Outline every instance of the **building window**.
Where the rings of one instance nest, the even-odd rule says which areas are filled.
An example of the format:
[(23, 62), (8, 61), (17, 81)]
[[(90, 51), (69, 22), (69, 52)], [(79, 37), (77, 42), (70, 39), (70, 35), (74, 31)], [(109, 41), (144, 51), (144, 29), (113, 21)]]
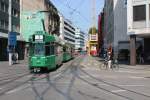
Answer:
[(12, 8), (12, 15), (16, 17), (19, 17), (19, 11), (17, 11), (17, 10)]
[(76, 33), (66, 27), (63, 28), (73, 34), (74, 34)]
[(3, 29), (8, 30), (8, 21), (0, 20), (0, 29)]
[(0, 7), (2, 8), (0, 8), (3, 12), (5, 9), (4, 2), (1, 2), (1, 6)]
[(133, 21), (142, 21), (146, 20), (146, 5), (141, 5), (137, 6), (133, 6)]
[(5, 21), (5, 29), (8, 30), (8, 21)]
[(127, 5), (127, 0), (124, 0), (124, 4)]
[(63, 38), (68, 41), (75, 42), (75, 40), (65, 37)]
[(124, 4), (124, 8), (128, 7), (127, 6), (127, 0), (123, 0)]
[(19, 0), (14, 0), (14, 2), (19, 3), (21, 1)]
[(8, 14), (8, 5), (3, 2), (0, 2), (0, 10), (4, 12), (7, 12)]
[(4, 20), (0, 20), (0, 28), (3, 29), (4, 29), (5, 23), (4, 25)]
[(8, 13), (8, 5), (6, 3), (5, 8), (5, 12)]
[(12, 25), (12, 31), (20, 33), (18, 32), (20, 32), (19, 28), (20, 30), (19, 25)]

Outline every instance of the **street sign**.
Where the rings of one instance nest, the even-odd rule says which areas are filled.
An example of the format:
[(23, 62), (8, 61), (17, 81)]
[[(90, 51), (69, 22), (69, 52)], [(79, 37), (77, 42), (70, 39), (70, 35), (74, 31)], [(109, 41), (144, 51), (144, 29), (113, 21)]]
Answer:
[(8, 37), (8, 45), (11, 46), (16, 46), (17, 42), (17, 33), (15, 32), (9, 32)]

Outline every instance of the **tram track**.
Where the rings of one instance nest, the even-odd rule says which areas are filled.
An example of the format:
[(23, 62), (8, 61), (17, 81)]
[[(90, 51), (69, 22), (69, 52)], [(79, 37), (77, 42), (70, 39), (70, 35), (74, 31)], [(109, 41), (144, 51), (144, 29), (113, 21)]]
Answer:
[[(3, 73), (4, 75), (0, 77), (0, 88), (1, 88), (0, 92), (0, 96), (2, 96), (7, 92), (18, 87), (19, 86), (23, 85), (25, 81), (23, 80), (22, 79), (29, 75), (31, 75), (28, 70), (16, 69), (18, 70), (14, 69), (10, 69), (9, 72), (5, 73)], [(22, 81), (19, 81), (20, 80)]]
[[(79, 64), (80, 64), (82, 58), (80, 57), (79, 57), (75, 59), (69, 64), (68, 64), (64, 70), (61, 70), (59, 73), (61, 74), (57, 77), (54, 76), (56, 75), (51, 76), (53, 75), (48, 75), (46, 78), (48, 86), (42, 93), (39, 93), (38, 90), (35, 85), (36, 85), (36, 82), (34, 81), (31, 82), (33, 92), (34, 91), (36, 95), (36, 100), (44, 100), (44, 96), (49, 89), (52, 88), (61, 95), (65, 97), (63, 98), (66, 98), (66, 100), (75, 100), (70, 96), (70, 92), (72, 87), (74, 83), (75, 78), (73, 75), (70, 81), (70, 85), (69, 83), (67, 91), (66, 93), (61, 91), (57, 86), (56, 88), (56, 85), (57, 81), (64, 78), (65, 76), (65, 72), (69, 71), (69, 74), (72, 74), (72, 71), (74, 71), (75, 66)], [(58, 74), (57, 72), (56, 76)], [(54, 78), (53, 80), (51, 79)], [(53, 81), (55, 82), (52, 82)]]
[[(51, 76), (50, 74), (44, 74), (45, 76), (46, 77), (39, 78), (40, 75), (44, 75), (42, 74), (32, 74), (31, 78), (30, 78), (27, 80), (23, 82), (16, 82), (19, 84), (14, 83), (16, 84), (13, 86), (7, 86), (9, 87), (4, 90), (0, 91), (0, 96), (2, 96), (6, 94), (8, 93), (6, 92), (8, 92), (23, 85), (27, 83), (30, 83), (31, 82), (33, 86), (33, 82), (34, 82), (47, 78), (45, 79), (49, 78), (49, 75), (52, 77), (53, 77), (59, 73), (63, 74), (67, 71), (69, 70), (71, 65), (74, 61), (72, 61), (71, 64), (70, 64), (63, 70), (57, 73), (54, 73), (56, 74)], [(14, 79), (13, 79), (10, 81), (6, 83), (1, 85), (1, 82), (0, 85), (3, 86), (4, 86), (12, 83), (30, 74), (30, 73), (23, 75), (19, 77), (17, 77)], [(34, 89), (35, 91), (35, 88)]]
[[(77, 79), (78, 79), (99, 90), (102, 91), (107, 94), (108, 93), (112, 96), (116, 96), (120, 98), (122, 98), (128, 100), (135, 100), (133, 96), (139, 96), (145, 98), (150, 98), (150, 95), (147, 95), (143, 93), (140, 93), (140, 92), (125, 88), (109, 82), (105, 80), (100, 78), (100, 77), (98, 78), (94, 76), (93, 76), (84, 70), (80, 64), (82, 60), (82, 57), (78, 57), (70, 62), (69, 65), (67, 62), (65, 68), (53, 73), (45, 74), (45, 77), (39, 78), (38, 75), (33, 75), (27, 80), (23, 82), (18, 83), (18, 84), (7, 89), (1, 92), (0, 93), (0, 97), (9, 91), (10, 91), (27, 83), (31, 83), (32, 86), (33, 84), (33, 90), (36, 94), (40, 100), (44, 100), (44, 94), (52, 87), (59, 93), (65, 97), (65, 98), (69, 98), (69, 100), (71, 100), (69, 95), (69, 91), (71, 91), (72, 86), (73, 88), (74, 81), (72, 80)], [(56, 84), (58, 80), (63, 79), (66, 75), (66, 71), (67, 73), (67, 74), (72, 75), (72, 78), (68, 86), (69, 89), (68, 89), (66, 93), (63, 93), (59, 88), (55, 86), (55, 82)], [(40, 94), (38, 93), (38, 89), (36, 87), (36, 82), (38, 82), (38, 80), (42, 80), (43, 79), (47, 79), (47, 84), (49, 84), (48, 88), (44, 91), (40, 97)], [(88, 96), (90, 98), (96, 98), (101, 100), (105, 100), (105, 99), (98, 96), (90, 95), (86, 94), (83, 90), (76, 90), (76, 92), (83, 96)], [(127, 91), (127, 92), (132, 95), (121, 94), (116, 92), (114, 92), (110, 89), (113, 88)], [(100, 86), (99, 83), (105, 84), (111, 88)], [(87, 76), (89, 77), (84, 78), (77, 73), (80, 73)], [(92, 79), (92, 81), (91, 81), (88, 79)], [(93, 80), (94, 80), (96, 81), (93, 82)], [(17, 78), (16, 80), (18, 80)], [(0, 84), (1, 86), (1, 82)], [(23, 79), (23, 76), (22, 77)]]
[[(70, 69), (71, 71), (72, 69), (72, 75), (76, 78), (84, 82), (89, 84), (90, 85), (94, 87), (104, 91), (115, 95), (126, 99), (129, 100), (135, 100), (129, 97), (124, 96), (117, 93), (112, 92), (109, 90), (102, 87), (97, 86), (96, 84), (89, 81), (81, 77), (77, 74), (77, 70), (78, 70), (85, 74), (85, 72), (82, 72), (84, 71), (80, 68), (78, 67), (80, 67), (80, 63), (75, 66), (71, 66)], [(77, 90), (81, 95), (86, 93), (81, 93), (83, 94), (80, 93), (81, 91), (80, 92)], [(60, 91), (55, 87), (56, 90), (60, 92), (62, 91)], [(104, 98), (101, 99), (106, 100)], [(65, 95), (62, 93), (61, 93), (61, 94)], [(86, 74), (87, 76), (87, 73)], [(93, 77), (92, 76), (92, 78), (93, 78)], [(52, 83), (51, 82), (51, 84), (52, 84)], [(92, 95), (91, 94), (91, 96), (92, 96)], [(94, 97), (94, 96), (93, 95), (93, 97)]]
[[(16, 74), (11, 74), (0, 77), (0, 86), (3, 86), (13, 82), (26, 76), (30, 74), (29, 72), (24, 72), (26, 73), (21, 74), (23, 73), (16, 73), (18, 74), (14, 73)], [(64, 69), (58, 72), (56, 72), (50, 76), (53, 76), (51, 77), (58, 75), (58, 74), (62, 74), (66, 72), (70, 67), (74, 61), (73, 59), (71, 62), (71, 64), (67, 65), (68, 66)], [(35, 76), (39, 76), (44, 74), (35, 74)]]
[[(27, 74), (25, 76), (25, 74), (15, 79), (16, 80), (12, 79), (15, 80), (7, 83), (8, 84), (2, 85), (5, 86), (4, 89), (3, 88), (0, 92), (0, 96), (2, 96), (8, 93), (13, 90), (22, 86), (33, 81), (36, 81), (41, 80), (47, 77), (44, 77), (40, 78), (36, 76), (38, 75), (33, 74), (29, 74), (31, 73)], [(28, 79), (20, 81), (18, 81), (18, 80), (23, 78), (29, 75), (30, 75), (32, 76), (28, 78), (30, 79)]]
[[(114, 92), (111, 90), (107, 88), (103, 87), (98, 84), (93, 82), (92, 80), (92, 82), (84, 78), (80, 77), (77, 73), (77, 71), (82, 73), (92, 79), (94, 79), (94, 80), (107, 85), (108, 86), (112, 87), (110, 88), (115, 88), (120, 90), (124, 90), (128, 92), (130, 94), (137, 96), (143, 97), (149, 99), (150, 97), (150, 95), (145, 94), (129, 89), (127, 89), (123, 87), (119, 86), (115, 84), (113, 84), (104, 80), (100, 78), (97, 78), (93, 76), (84, 70), (82, 68), (80, 65), (79, 61), (75, 60), (79, 63), (78, 64), (74, 66), (72, 63), (69, 68), (71, 69), (68, 69), (73, 71), (71, 71), (73, 75), (73, 76), (82, 81), (92, 86), (93, 87), (94, 87), (102, 91), (106, 91), (104, 92), (112, 94), (115, 96), (123, 98), (129, 100), (136, 100), (131, 96), (127, 96), (123, 94), (120, 94), (116, 92)], [(55, 79), (59, 79), (58, 80), (62, 78), (63, 78), (64, 74), (63, 76), (60, 76)], [(80, 92), (82, 92), (84, 94), (81, 90)], [(104, 97), (103, 100), (105, 100)], [(57, 90), (58, 92), (58, 89)]]
[(29, 72), (27, 71), (23, 72), (22, 72), (10, 74), (5, 75), (0, 77), (0, 81), (6, 80), (14, 77), (19, 76), (23, 74)]
[[(148, 98), (150, 98), (150, 95), (148, 95), (138, 92), (128, 89), (122, 87), (111, 83), (104, 80), (100, 78), (97, 78), (88, 73), (79, 67), (78, 67), (80, 71), (86, 75), (87, 76), (89, 76), (89, 78), (94, 79), (94, 80), (102, 83), (107, 85), (108, 86), (109, 86), (120, 89), (120, 90), (124, 90), (131, 94), (140, 96)], [(113, 92), (110, 90), (100, 86), (99, 85), (89, 81), (83, 78), (78, 75), (76, 75), (78, 78), (84, 82), (85, 82), (94, 87), (104, 91), (115, 95), (126, 99), (129, 100), (134, 100), (132, 97), (126, 96), (125, 95)]]
[(0, 86), (3, 86), (13, 82), (26, 76), (30, 74), (31, 73), (23, 73), (25, 74), (18, 75), (16, 76), (3, 79), (0, 79)]
[[(67, 65), (65, 69), (62, 70), (51, 75), (50, 74), (43, 74), (47, 76), (40, 78), (39, 77), (40, 75), (44, 75), (42, 74), (34, 74), (26, 73), (19, 75), (21, 74), (13, 74), (7, 75), (4, 77), (0, 77), (3, 79), (0, 79), (1, 83), (0, 81), (0, 86), (3, 87), (7, 88), (6, 89), (2, 89), (0, 92), (0, 96), (6, 95), (4, 94), (7, 93), (7, 92), (19, 87), (27, 83), (35, 81), (33, 82), (35, 82), (39, 80), (45, 79), (45, 78), (49, 77), (49, 75), (52, 77), (54, 77), (56, 78), (53, 80), (58, 80), (58, 77), (61, 78), (59, 77), (61, 76), (63, 79), (63, 74), (71, 68), (69, 67), (73, 65), (72, 64), (73, 64), (75, 59), (70, 62), (72, 63)], [(23, 78), (24, 77), (29, 76), (27, 75), (32, 75), (31, 78), (28, 79), (28, 80), (20, 82), (15, 82), (18, 80)], [(58, 75), (59, 73), (59, 76), (57, 77), (54, 76)], [(17, 76), (12, 76), (12, 75), (16, 75)], [(10, 84), (13, 84), (11, 87)], [(9, 77), (10, 76), (12, 77)]]
[[(83, 58), (80, 56), (75, 58), (74, 60), (72, 60), (72, 62), (70, 64), (66, 66), (66, 68), (64, 70), (62, 70), (59, 72), (54, 74), (54, 75), (51, 75), (51, 78), (55, 77), (54, 79), (56, 81), (61, 79), (64, 78), (65, 74), (68, 70), (71, 70), (72, 68), (73, 67), (77, 65), (80, 64), (81, 61), (82, 61), (81, 59)], [(54, 76), (58, 75), (57, 77)], [(74, 65), (76, 63), (76, 65)], [(59, 74), (59, 75), (58, 75)]]
[[(28, 80), (20, 82), (15, 83), (14, 81), (14, 85), (12, 81), (11, 83), (12, 85), (7, 86), (3, 89), (0, 91), (0, 96), (2, 96), (6, 94), (8, 94), (6, 93), (12, 90), (25, 84), (29, 82), (32, 78), (32, 77), (28, 79)], [(8, 85), (8, 84), (7, 83), (7, 85)]]

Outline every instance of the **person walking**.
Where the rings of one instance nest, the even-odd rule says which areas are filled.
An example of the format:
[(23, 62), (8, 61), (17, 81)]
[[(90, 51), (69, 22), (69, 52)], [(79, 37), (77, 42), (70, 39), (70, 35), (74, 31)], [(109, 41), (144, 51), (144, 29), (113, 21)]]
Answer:
[(144, 63), (144, 53), (143, 46), (141, 44), (137, 50), (137, 54), (139, 59), (139, 63), (142, 64)]
[(113, 52), (112, 47), (111, 45), (110, 45), (107, 51), (108, 51), (108, 68), (112, 68), (111, 67), (113, 56), (112, 52), (113, 54), (112, 50)]
[(142, 64), (144, 63), (144, 52), (142, 52), (144, 51), (140, 52), (139, 57), (139, 63)]
[(12, 64), (16, 64), (16, 59), (17, 61), (15, 53), (12, 53)]

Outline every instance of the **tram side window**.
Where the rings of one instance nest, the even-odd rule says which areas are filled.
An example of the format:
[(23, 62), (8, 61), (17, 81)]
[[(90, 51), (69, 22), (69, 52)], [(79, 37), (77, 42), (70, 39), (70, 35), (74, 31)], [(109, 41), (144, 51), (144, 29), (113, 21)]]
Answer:
[(55, 46), (56, 45), (52, 44), (50, 46), (50, 55), (54, 55), (55, 53)]
[(63, 47), (63, 51), (66, 52), (66, 47)]
[(45, 53), (47, 56), (50, 55), (50, 45), (48, 44), (46, 44), (45, 49)]

